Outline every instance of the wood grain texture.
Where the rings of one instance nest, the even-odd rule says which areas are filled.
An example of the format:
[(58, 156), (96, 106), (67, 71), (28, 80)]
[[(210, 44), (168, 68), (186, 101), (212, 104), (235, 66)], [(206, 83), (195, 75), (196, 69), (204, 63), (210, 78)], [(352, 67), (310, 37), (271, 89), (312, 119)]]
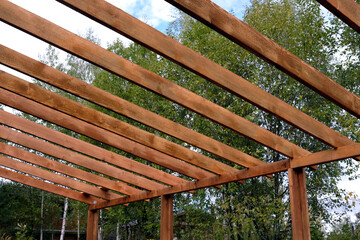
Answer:
[(311, 240), (308, 206), (307, 194), (306, 189), (306, 177), (304, 168), (299, 168), (295, 169), (291, 168), (288, 170), (289, 184), (290, 202), (291, 210), (292, 228), (293, 240)]
[[(101, 190), (101, 189), (83, 182), (78, 181), (74, 179), (46, 170), (16, 160), (0, 155), (0, 165), (24, 173), (29, 174), (33, 176), (41, 178), (44, 180), (52, 182), (63, 186), (83, 192), (87, 194), (102, 198), (108, 200), (120, 197), (121, 195), (117, 194), (107, 191)], [(0, 149), (1, 153), (6, 154), (16, 155), (14, 152), (2, 146), (7, 144), (1, 143), (2, 148)], [(25, 151), (26, 153), (31, 154), (31, 153)]]
[(128, 170), (169, 185), (175, 185), (187, 182), (186, 180), (144, 164), (122, 156), (115, 153), (83, 141), (36, 123), (4, 111), (0, 109), (0, 123), (38, 137), (56, 144), (78, 152), (84, 155), (92, 157), (111, 164)]
[[(29, 75), (49, 84), (50, 84), (96, 104), (133, 119), (144, 124), (188, 143), (219, 156), (232, 162), (240, 164), (239, 159), (250, 157), (240, 151), (172, 121), (109, 93), (53, 68), (10, 49), (0, 45), (0, 63)], [(244, 132), (249, 132), (253, 128), (258, 128), (264, 133), (268, 132), (273, 138), (278, 138), (280, 142), (274, 140), (270, 140), (277, 145), (282, 146), (281, 141), (285, 140), (261, 128), (255, 124), (252, 124), (244, 119), (237, 121), (236, 119), (240, 117), (220, 107), (215, 104), (211, 104), (219, 110), (222, 109), (224, 113), (221, 112), (214, 116), (223, 116), (223, 118), (230, 114), (228, 122), (238, 122), (233, 126), (244, 126)], [(266, 136), (258, 137), (262, 139), (267, 139)], [(291, 149), (297, 145), (291, 144)], [(304, 155), (309, 154), (305, 150)]]
[[(204, 57), (169, 37), (107, 2), (94, 0), (89, 1), (85, 0), (57, 0), (66, 5), (111, 29), (156, 52), (161, 55), (199, 75), (219, 84), (218, 78), (224, 78), (237, 79), (239, 77), (231, 72)], [(195, 109), (192, 106), (192, 109), (207, 118), (233, 130), (289, 157), (306, 154), (305, 150), (282, 138), (237, 115), (228, 110), (208, 101), (203, 101), (202, 106)], [(224, 148), (224, 152), (229, 151)], [(215, 65), (216, 70), (212, 69)], [(210, 150), (206, 150), (215, 154)], [(233, 154), (235, 158), (237, 154)], [(226, 159), (229, 158), (222, 156)], [(196, 99), (202, 99), (198, 97)]]
[(310, 166), (316, 164), (322, 164), (334, 161), (336, 161), (348, 158), (356, 157), (360, 156), (360, 143), (354, 143), (356, 144), (351, 144), (346, 146), (340, 147), (336, 149), (327, 150), (315, 153), (305, 156), (297, 157), (291, 160), (290, 163), (291, 168), (294, 168)]
[[(57, 0), (68, 6), (86, 15), (96, 21), (126, 36), (136, 42), (152, 50), (178, 64), (226, 89), (284, 120), (315, 137), (327, 144), (334, 147), (342, 146), (353, 143), (349, 139), (325, 125), (312, 118), (301, 111), (284, 102), (259, 88), (244, 79), (188, 48), (171, 38), (156, 30), (108, 3), (104, 1), (91, 1), (91, 4), (87, 4), (83, 0), (79, 1), (69, 0)], [(199, 113), (252, 139), (289, 157), (301, 155), (306, 155), (305, 151), (295, 145), (295, 147), (283, 140), (275, 138), (270, 134), (265, 133), (254, 124), (242, 120), (225, 111), (216, 108), (214, 112), (207, 114)], [(217, 113), (221, 113), (219, 117)]]
[[(70, 163), (78, 165), (116, 179), (123, 181), (122, 182), (118, 182), (92, 174), (87, 174), (87, 172), (81, 171), (83, 173), (72, 176), (107, 188), (116, 191), (129, 195), (132, 194), (141, 193), (141, 190), (127, 185), (124, 181), (131, 184), (148, 190), (153, 190), (157, 188), (162, 188), (164, 185), (150, 180), (146, 178), (136, 175), (110, 165), (93, 159), (80, 154), (43, 141), (16, 131), (0, 126), (0, 138), (4, 139), (23, 146), (66, 161)], [(54, 161), (52, 170), (59, 171), (65, 174), (70, 173), (71, 167), (55, 162)], [(80, 178), (83, 175), (89, 175), (88, 180)], [(21, 159), (25, 161), (31, 157), (28, 156)]]
[(360, 4), (357, 3), (353, 0), (316, 0), (322, 5), (339, 18), (352, 28), (359, 33), (360, 33)]
[(99, 210), (90, 210), (89, 208), (88, 212), (87, 223), (87, 230), (86, 239), (89, 240), (98, 240), (98, 228), (99, 214)]
[[(210, 27), (254, 53), (258, 52), (268, 54), (274, 58), (272, 64), (279, 67), (276, 58), (279, 57), (280, 63), (289, 67), (295, 64), (300, 64), (297, 72), (314, 77), (313, 74), (320, 75), (318, 80), (317, 76), (311, 80), (319, 83), (325, 82), (327, 87), (320, 87), (327, 91), (346, 102), (357, 114), (360, 110), (359, 103), (359, 97), (346, 91), (339, 85), (329, 79), (315, 69), (309, 66), (294, 56), (290, 57), (295, 61), (287, 61), (290, 54), (285, 50), (281, 48), (270, 40), (224, 10), (207, 0), (194, 1), (176, 0), (169, 0), (168, 2), (184, 11)], [(338, 147), (354, 143), (349, 139), (299, 110), (266, 92), (247, 81), (241, 78), (234, 78), (236, 81), (228, 77), (217, 83), (229, 91), (243, 98), (266, 111), (271, 113), (283, 120), (333, 147)], [(220, 72), (219, 67), (212, 66), (213, 71)], [(209, 62), (202, 62), (203, 65), (209, 65)], [(242, 43), (236, 38), (241, 38)]]
[(173, 230), (174, 221), (173, 210), (173, 195), (165, 195), (161, 196), (161, 208), (160, 229), (160, 240), (173, 240), (173, 235), (174, 237)]
[(97, 198), (90, 195), (85, 195), (79, 192), (66, 188), (37, 179), (34, 178), (29, 176), (6, 169), (0, 167), (0, 177), (20, 183), (46, 191), (52, 193), (75, 200), (88, 204), (92, 204), (101, 202), (104, 201), (98, 198)]
[(116, 199), (110, 200), (106, 202), (95, 204), (91, 206), (90, 205), (91, 209), (96, 209), (105, 208), (122, 204), (139, 201), (156, 197), (183, 192), (214, 186), (222, 185), (223, 184), (236, 181), (243, 180), (260, 176), (265, 176), (279, 172), (287, 171), (290, 165), (289, 160), (284, 160), (276, 162), (264, 164), (247, 169), (237, 170), (218, 176), (201, 179), (200, 180), (178, 185), (171, 187), (165, 187), (160, 190), (151, 191), (137, 195), (133, 195)]
[(167, 155), (153, 149), (137, 143), (113, 133), (87, 123), (52, 109), (0, 88), (0, 102), (6, 105), (53, 123), (63, 127), (114, 147), (149, 161), (160, 165), (177, 172), (196, 179), (212, 176), (215, 175), (211, 173)]
[[(99, 46), (72, 33), (9, 2), (0, 2), (0, 20), (24, 31), (38, 38), (54, 45), (64, 50), (96, 65), (108, 71), (144, 87), (181, 105), (195, 111), (205, 109), (205, 106), (211, 102), (209, 101), (152, 72), (145, 69), (117, 55), (100, 47)], [(264, 163), (262, 161), (251, 156), (239, 152), (240, 157), (232, 160), (242, 166), (249, 167)], [(211, 113), (218, 114), (215, 110), (211, 108)]]
[(37, 85), (28, 82), (0, 70), (0, 87), (16, 93), (52, 108), (92, 124), (144, 145), (155, 149), (169, 155), (218, 174), (221, 174), (234, 169), (230, 166), (210, 158), (177, 144), (138, 128), (100, 112), (45, 89)]

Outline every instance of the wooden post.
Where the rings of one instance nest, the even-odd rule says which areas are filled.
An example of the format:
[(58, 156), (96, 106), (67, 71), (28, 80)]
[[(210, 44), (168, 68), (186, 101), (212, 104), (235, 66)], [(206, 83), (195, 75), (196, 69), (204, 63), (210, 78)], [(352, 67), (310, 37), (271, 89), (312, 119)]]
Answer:
[(160, 240), (173, 240), (173, 195), (162, 195), (161, 198), (161, 212), (160, 231)]
[(306, 181), (305, 168), (298, 168), (294, 169), (289, 167), (288, 171), (289, 183), (290, 196), (291, 210), (292, 224), (293, 240), (311, 240), (309, 218), (307, 197), (306, 186)]
[(89, 208), (88, 212), (87, 229), (87, 234), (86, 239), (89, 240), (97, 240), (98, 238), (98, 228), (99, 214), (99, 210), (90, 210)]

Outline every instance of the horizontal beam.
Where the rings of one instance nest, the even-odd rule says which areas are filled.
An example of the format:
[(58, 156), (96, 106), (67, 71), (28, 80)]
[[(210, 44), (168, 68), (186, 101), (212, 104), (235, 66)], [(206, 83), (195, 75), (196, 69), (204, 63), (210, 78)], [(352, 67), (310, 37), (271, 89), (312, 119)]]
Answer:
[(101, 202), (104, 201), (100, 199), (89, 195), (85, 195), (79, 192), (66, 188), (40, 180), (34, 178), (29, 176), (6, 169), (0, 167), (0, 177), (11, 180), (16, 182), (43, 190), (61, 196), (82, 202), (88, 204), (92, 204)]
[[(26, 163), (22, 162), (0, 155), (0, 165), (24, 173), (37, 177), (41, 178), (45, 180), (70, 188), (83, 192), (87, 194), (99, 197), (108, 200), (116, 198), (121, 196), (121, 195), (106, 191), (92, 185), (82, 182), (76, 180), (44, 169), (30, 165)], [(13, 153), (14, 151), (9, 150), (11, 146), (1, 143), (1, 147), (0, 152), (7, 155), (7, 153), (17, 155)], [(8, 148), (3, 147), (3, 145), (7, 145)], [(31, 153), (24, 151), (22, 152), (26, 153), (31, 154)]]
[(231, 166), (225, 164), (205, 156), (182, 146), (174, 143), (117, 119), (89, 107), (83, 105), (58, 94), (52, 92), (32, 83), (26, 81), (2, 71), (0, 71), (0, 87), (6, 89), (15, 93), (72, 116), (132, 140), (144, 145), (155, 149), (167, 154), (185, 161), (212, 172), (219, 174), (234, 170)]
[(360, 33), (360, 4), (357, 3), (353, 0), (316, 0), (322, 5), (339, 18), (352, 28), (359, 33)]
[(291, 160), (289, 159), (258, 166), (248, 169), (239, 170), (222, 175), (198, 180), (198, 181), (191, 182), (175, 186), (171, 188), (167, 187), (161, 190), (153, 191), (127, 197), (123, 197), (105, 202), (91, 205), (90, 209), (98, 209), (142, 200), (157, 197), (164, 195), (179, 193), (223, 184), (235, 181), (238, 181), (256, 177), (268, 175), (286, 171), (290, 168), (296, 168), (307, 167), (315, 165), (357, 156), (360, 156), (360, 143), (337, 148), (336, 149), (328, 150), (296, 158)]
[(187, 181), (183, 179), (134, 160), (125, 157), (97, 146), (75, 138), (63, 133), (57, 131), (10, 113), (0, 110), (0, 123), (19, 130), (26, 133), (36, 136), (45, 140), (67, 148), (97, 159), (128, 170), (169, 185), (175, 185), (187, 182)]
[[(83, 14), (103, 25), (158, 53), (174, 62), (183, 66), (191, 71), (215, 82), (217, 78), (228, 78), (228, 75), (222, 76), (223, 72), (238, 76), (223, 68), (221, 73), (213, 74), (220, 69), (212, 70), (212, 66), (217, 64), (203, 57), (199, 54), (176, 41), (116, 7), (105, 1), (91, 0), (58, 0), (58, 1)], [(191, 106), (191, 109), (207, 118), (233, 130), (289, 157), (308, 154), (305, 150), (288, 141), (245, 119), (220, 106), (190, 94), (188, 95), (193, 102), (202, 103), (197, 106), (186, 103), (185, 106)], [(213, 153), (226, 159), (226, 156), (217, 154), (213, 151), (205, 149), (197, 143), (188, 143)], [(181, 96), (181, 88), (178, 88), (176, 95)], [(164, 124), (160, 123), (160, 131), (164, 131)], [(219, 148), (224, 150), (223, 154), (230, 153), (226, 148)], [(175, 85), (168, 83), (168, 86)], [(206, 141), (207, 146), (210, 141)], [(234, 152), (233, 157), (237, 157)], [(157, 128), (155, 125), (151, 127)], [(179, 132), (176, 133), (179, 137)], [(167, 133), (173, 135), (174, 133)]]
[(307, 156), (296, 157), (290, 161), (290, 167), (293, 168), (304, 167), (311, 166), (315, 164), (322, 164), (334, 161), (342, 160), (343, 159), (356, 157), (360, 156), (360, 143), (356, 143), (349, 145), (340, 147), (336, 149), (327, 150), (315, 153), (313, 153)]
[(237, 170), (218, 176), (202, 179), (184, 184), (178, 185), (171, 187), (166, 187), (161, 190), (152, 191), (136, 195), (129, 196), (111, 200), (106, 202), (94, 204), (89, 207), (92, 209), (99, 209), (142, 200), (161, 196), (199, 189), (223, 184), (235, 181), (243, 180), (255, 177), (269, 175), (280, 172), (286, 171), (290, 166), (289, 160), (283, 160), (277, 162), (264, 164), (254, 167), (247, 169)]
[[(144, 87), (194, 111), (202, 109), (208, 101), (170, 81), (127, 60), (112, 52), (107, 50), (68, 31), (42, 18), (11, 3), (7, 2), (0, 2), (0, 20), (26, 32), (38, 38), (56, 46), (66, 51), (90, 62), (110, 72)], [(244, 153), (236, 152), (242, 155), (230, 160), (242, 166), (249, 167), (264, 163), (264, 162)], [(185, 161), (188, 159), (195, 159), (199, 157), (196, 153), (186, 153), (194, 156), (186, 156), (186, 159), (179, 156), (175, 156)], [(172, 146), (173, 153), (180, 148)], [(217, 114), (216, 109), (212, 109), (212, 113)], [(204, 161), (211, 161), (209, 158)], [(41, 29), (47, 29), (45, 32)]]
[[(73, 0), (57, 0), (82, 13), (96, 21), (106, 26), (178, 64), (233, 93), (238, 96), (243, 98), (268, 112), (273, 114), (331, 146), (336, 147), (354, 143), (349, 139), (299, 110), (270, 94), (246, 80), (228, 70), (194, 51), (126, 13), (119, 9), (104, 1), (92, 0), (89, 5), (89, 1), (81, 0), (77, 1)], [(205, 107), (203, 102), (198, 109), (194, 106), (190, 108), (194, 111), (237, 132), (289, 157), (310, 154), (299, 147), (280, 138), (268, 133), (249, 121), (245, 121), (229, 111), (225, 111), (217, 106)], [(192, 99), (194, 102), (195, 97), (188, 95), (182, 99), (184, 93), (178, 95), (180, 100)], [(189, 107), (188, 103), (182, 103), (185, 107)], [(165, 96), (170, 99), (171, 96)]]
[(276, 67), (280, 70), (312, 89), (358, 118), (360, 117), (360, 98), (343, 87), (293, 54), (283, 48), (231, 14), (209, 0), (200, 0), (196, 1), (188, 0), (165, 0), (169, 3), (182, 10), (203, 23), (239, 45)]
[[(127, 185), (124, 182), (126, 182), (139, 187), (149, 190), (153, 190), (157, 188), (162, 188), (164, 185), (150, 180), (146, 178), (128, 172), (110, 165), (85, 156), (80, 154), (41, 140), (8, 128), (0, 126), (0, 138), (4, 139), (23, 146), (43, 153), (66, 161), (70, 163), (75, 164), (108, 176), (121, 180), (122, 182), (118, 182), (107, 179), (94, 174), (90, 174), (87, 179), (81, 179), (82, 175), (88, 175), (86, 171), (81, 171), (73, 177), (78, 178), (109, 189), (129, 195), (142, 192), (141, 190)], [(58, 162), (52, 163), (50, 159), (50, 163), (55, 165), (54, 166), (53, 170), (60, 171), (62, 166), (64, 170), (61, 173), (67, 174), (69, 166), (56, 163)], [(107, 185), (102, 185), (101, 183), (106, 184)]]
[(199, 179), (205, 177), (214, 175), (211, 173), (206, 171), (172, 157), (122, 137), (113, 133), (62, 113), (15, 94), (0, 88), (0, 103), (27, 113), (44, 120), (58, 125), (91, 138), (139, 157), (177, 172), (195, 179)]

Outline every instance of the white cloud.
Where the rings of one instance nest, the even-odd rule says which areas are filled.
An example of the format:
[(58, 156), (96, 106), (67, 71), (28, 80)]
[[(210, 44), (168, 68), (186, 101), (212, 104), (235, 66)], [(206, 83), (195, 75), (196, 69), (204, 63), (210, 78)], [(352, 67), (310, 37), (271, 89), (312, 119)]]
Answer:
[[(110, 3), (128, 13), (132, 15), (142, 21), (147, 23), (155, 28), (159, 27), (162, 24), (170, 22), (174, 20), (172, 13), (174, 8), (169, 4), (163, 0), (130, 0), (126, 1), (110, 0), (106, 0)], [(165, 29), (160, 29), (163, 30)]]

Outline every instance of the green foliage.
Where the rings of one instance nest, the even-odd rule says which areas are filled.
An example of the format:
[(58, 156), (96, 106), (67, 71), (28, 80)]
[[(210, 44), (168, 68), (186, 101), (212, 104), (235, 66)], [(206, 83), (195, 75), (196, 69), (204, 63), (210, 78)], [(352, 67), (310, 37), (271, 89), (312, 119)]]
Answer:
[[(272, 178), (264, 177), (248, 180), (244, 184), (236, 183), (225, 184), (219, 189), (198, 190), (195, 194), (184, 193), (175, 195), (174, 223), (175, 235), (178, 239), (254, 239), (291, 239), (291, 222), (287, 173), (277, 173)], [(336, 19), (330, 21), (324, 16), (319, 4), (310, 0), (253, 0), (244, 15), (244, 21), (252, 27), (358, 95), (360, 91), (360, 36)], [(340, 132), (356, 142), (360, 142), (360, 124), (358, 120), (292, 78), (207, 27), (184, 14), (179, 13), (178, 17), (169, 27), (168, 35), (201, 54), (323, 123)], [(68, 55), (64, 63), (59, 61), (58, 53), (50, 46), (42, 60), (47, 64), (151, 111), (267, 162), (275, 162), (286, 158), (267, 148), (168, 100), (73, 56)], [(187, 70), (134, 43), (125, 45), (118, 40), (109, 46), (109, 50), (167, 79), (300, 146), (312, 152), (330, 148), (314, 138)], [(336, 186), (342, 176), (353, 176), (359, 167), (350, 160), (322, 165), (315, 171), (307, 170), (307, 185), (311, 223), (311, 231), (312, 239), (324, 239), (323, 223), (332, 221), (333, 215), (329, 213), (329, 209), (347, 205), (343, 197), (346, 193)], [(28, 233), (23, 232), (18, 234), (31, 235), (31, 231), (42, 221), (46, 224), (61, 213), (62, 199), (46, 195), (46, 210), (44, 219), (39, 219), (39, 192), (21, 185), (11, 184), (3, 184), (0, 193), (0, 209), (5, 209), (0, 214), (0, 228), (9, 227), (9, 234), (15, 235), (16, 224), (21, 223), (26, 224)], [(104, 239), (114, 239), (118, 227), (121, 239), (159, 239), (160, 203), (159, 199), (155, 199), (150, 202), (138, 202), (125, 206), (118, 206), (102, 211), (100, 222)], [(39, 82), (42, 86), (140, 128), (187, 147), (191, 146), (144, 125), (55, 88)], [(69, 218), (73, 225), (77, 220), (86, 218), (86, 205), (70, 201)], [(349, 239), (350, 221), (346, 220), (334, 228), (327, 239)], [(79, 136), (83, 140), (169, 172), (171, 171), (83, 136)], [(96, 43), (100, 43), (90, 30), (85, 37)], [(65, 129), (45, 123), (49, 126), (71, 135), (77, 135)], [(199, 149), (193, 148), (199, 152), (230, 164), (219, 158)], [(359, 236), (359, 223), (353, 232)], [(81, 220), (81, 229), (85, 229), (85, 222)]]
[(337, 224), (332, 226), (332, 231), (328, 234), (327, 239), (330, 240), (349, 240), (360, 239), (360, 213), (356, 214), (357, 219), (353, 222), (351, 221), (349, 217), (344, 218), (342, 221)]

